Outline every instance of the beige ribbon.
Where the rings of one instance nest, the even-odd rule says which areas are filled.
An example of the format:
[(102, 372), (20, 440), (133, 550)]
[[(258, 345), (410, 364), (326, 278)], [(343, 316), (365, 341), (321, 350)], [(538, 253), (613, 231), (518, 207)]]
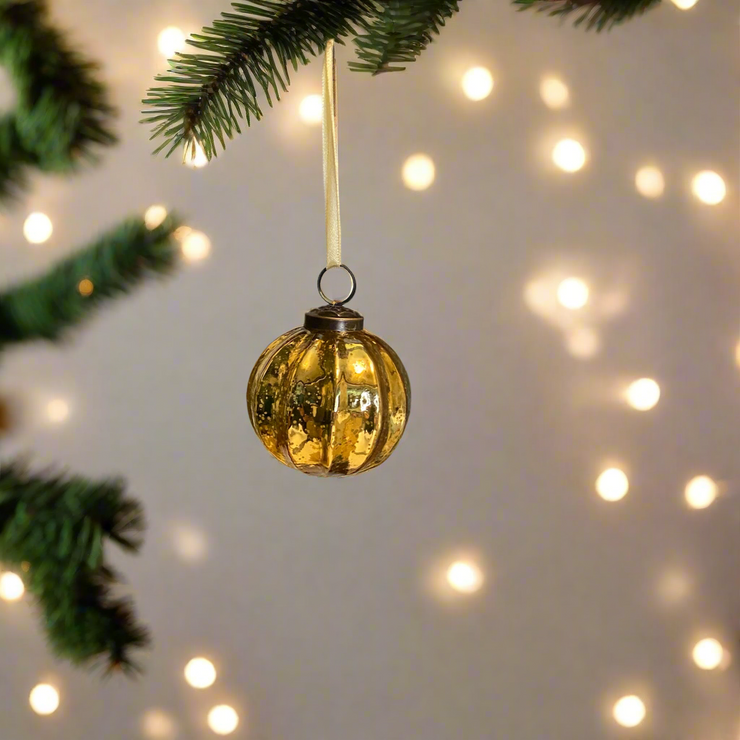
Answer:
[(322, 128), (323, 138), (323, 170), (325, 197), (327, 268), (341, 265), (341, 227), (340, 218), (337, 125), (336, 94), (336, 65), (334, 57), (334, 43), (331, 39), (327, 44), (325, 51), (322, 92), (323, 112)]

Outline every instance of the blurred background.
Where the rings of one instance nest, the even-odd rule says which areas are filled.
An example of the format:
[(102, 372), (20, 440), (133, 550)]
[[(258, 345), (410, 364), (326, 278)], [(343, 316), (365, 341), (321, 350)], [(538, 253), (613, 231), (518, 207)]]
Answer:
[[(594, 740), (628, 738), (735, 740), (740, 736), (740, 498), (740, 321), (738, 226), (738, 3), (674, 1), (609, 33), (587, 33), (543, 16), (517, 13), (505, 0), (466, 0), (436, 43), (404, 73), (371, 78), (346, 71), (352, 50), (338, 48), (341, 188), (345, 259), (359, 280), (353, 307), (402, 357), (413, 383), (412, 415), (404, 439), (387, 464), (359, 478), (316, 480), (281, 466), (267, 454), (249, 426), (244, 395), (250, 370), (264, 347), (319, 303), (314, 281), (325, 260), (320, 111), (321, 62), (299, 70), (286, 97), (205, 168), (152, 156), (139, 102), (182, 36), (198, 30), (227, 8), (224, 0), (53, 0), (52, 14), (90, 56), (101, 60), (120, 115), (121, 146), (105, 154), (103, 164), (72, 178), (35, 177), (30, 193), (1, 217), (3, 284), (37, 273), (121, 218), (156, 205), (180, 211), (196, 237), (183, 240), (183, 265), (173, 278), (109, 307), (61, 349), (34, 344), (3, 355), (0, 392), (18, 407), (18, 424), (4, 442), (5, 454), (29, 452), (34, 463), (62, 462), (87, 475), (123, 472), (147, 509), (150, 531), (141, 557), (116, 559), (156, 640), (141, 681), (100, 680), (51, 659), (27, 599), (0, 594), (2, 740), (49, 738), (206, 738), (239, 722), (232, 736), (264, 740)], [(57, 689), (59, 709), (41, 717), (29, 705), (29, 691), (42, 682)], [(27, 216), (45, 213), (54, 231), (36, 245), (23, 236)], [(12, 108), (13, 92), (2, 75), (1, 105)], [(32, 241), (49, 225), (26, 226)]]

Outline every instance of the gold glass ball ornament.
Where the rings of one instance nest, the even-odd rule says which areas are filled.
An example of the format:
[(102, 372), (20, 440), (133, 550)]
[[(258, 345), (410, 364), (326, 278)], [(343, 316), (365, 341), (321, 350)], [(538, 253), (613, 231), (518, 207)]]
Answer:
[(342, 305), (348, 298), (306, 312), (304, 325), (282, 335), (265, 349), (252, 371), (247, 390), (247, 402), (251, 423), (265, 446), (280, 462), (307, 474), (319, 476), (345, 476), (358, 474), (378, 466), (388, 458), (403, 434), (410, 412), (410, 384), (402, 362), (391, 347), (380, 338), (364, 330), (364, 319), (362, 315)]

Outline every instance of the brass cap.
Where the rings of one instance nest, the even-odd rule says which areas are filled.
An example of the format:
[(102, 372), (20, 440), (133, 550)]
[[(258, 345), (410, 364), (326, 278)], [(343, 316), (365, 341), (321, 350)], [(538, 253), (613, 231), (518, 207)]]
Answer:
[(336, 305), (325, 305), (310, 310), (305, 315), (304, 327), (309, 330), (320, 331), (337, 331), (341, 332), (362, 330), (364, 326), (364, 317), (359, 313), (344, 306)]

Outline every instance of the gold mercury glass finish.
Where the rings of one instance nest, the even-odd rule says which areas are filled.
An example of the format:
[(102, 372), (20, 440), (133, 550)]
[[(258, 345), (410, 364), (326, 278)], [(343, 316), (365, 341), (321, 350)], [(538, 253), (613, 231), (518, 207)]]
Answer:
[(261, 355), (252, 372), (247, 389), (247, 402), (251, 423), (265, 446), (279, 461), (304, 473), (320, 476), (342, 476), (359, 474), (378, 466), (388, 458), (403, 434), (410, 412), (410, 384), (402, 363), (392, 348), (379, 338), (363, 329), (363, 316), (343, 306), (324, 306), (306, 313), (306, 325), (290, 331), (273, 341)]

